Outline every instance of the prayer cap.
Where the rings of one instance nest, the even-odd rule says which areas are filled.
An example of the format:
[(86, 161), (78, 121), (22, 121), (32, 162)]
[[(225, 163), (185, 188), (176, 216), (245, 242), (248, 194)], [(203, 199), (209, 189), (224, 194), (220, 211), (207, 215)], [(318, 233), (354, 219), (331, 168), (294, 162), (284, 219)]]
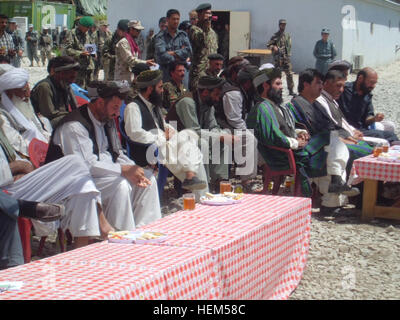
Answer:
[(82, 17), (79, 21), (79, 24), (85, 27), (89, 28), (95, 25), (94, 19), (93, 18), (89, 16), (84, 16), (86, 17)]
[(196, 9), (197, 12), (205, 10), (209, 10), (213, 7), (212, 6), (210, 3), (202, 3), (204, 4), (200, 4)]
[(17, 21), (13, 18), (12, 18), (8, 20), (8, 23), (17, 23)]
[(345, 60), (335, 60), (337, 61), (333, 61), (328, 67), (328, 71), (333, 69), (334, 70), (351, 70), (352, 68), (352, 64), (349, 62)]
[(140, 73), (138, 77), (136, 79), (136, 87), (140, 89), (150, 87), (148, 86), (153, 86), (160, 82), (162, 79), (163, 74), (161, 70), (148, 70)]
[(287, 24), (287, 23), (286, 19), (280, 19), (279, 22), (279, 24)]
[(88, 86), (88, 95), (90, 99), (103, 98), (108, 98), (116, 96), (123, 100), (127, 97), (126, 96), (130, 89), (129, 83), (126, 81), (92, 81)]
[(51, 64), (52, 68), (54, 68), (54, 72), (59, 72), (73, 70), (79, 70), (80, 68), (80, 64), (73, 59), (72, 57), (66, 56), (62, 56), (53, 58), (49, 64)]
[(270, 63), (266, 63), (266, 64), (261, 65), (259, 69), (261, 71), (267, 69), (275, 68), (275, 67), (274, 65)]
[(129, 21), (128, 19), (123, 19), (118, 22), (117, 28), (126, 32), (128, 31), (128, 27)]
[(214, 54), (210, 54), (208, 57), (209, 60), (224, 60), (224, 58), (221, 54), (217, 54), (218, 53)]
[(128, 27), (129, 28), (133, 28), (137, 30), (142, 30), (146, 29), (142, 26), (140, 21), (138, 20), (133, 20), (129, 22)]
[(213, 89), (221, 87), (225, 82), (226, 81), (222, 78), (211, 76), (204, 76), (200, 78), (198, 84), (198, 89), (206, 89), (213, 90)]
[(50, 29), (50, 26), (46, 24), (47, 25), (43, 25), (42, 29), (43, 27), (43, 30), (47, 30)]
[(261, 71), (260, 71), (254, 76), (253, 80), (253, 84), (255, 88), (256, 88), (262, 84), (263, 83), (281, 76), (280, 72), (276, 68), (273, 68), (269, 69), (265, 69)]
[(251, 81), (259, 72), (259, 70), (257, 66), (251, 65), (246, 65), (239, 71), (238, 76), (238, 82), (241, 83), (245, 82), (249, 80)]
[(330, 29), (326, 28), (323, 28), (321, 32), (321, 33), (326, 34), (330, 34)]
[(150, 67), (145, 63), (138, 63), (132, 68), (132, 72), (135, 76), (135, 77), (139, 75), (143, 72), (145, 71), (149, 71), (150, 69)]
[(33, 24), (29, 24), (28, 28), (33, 28), (35, 26)]

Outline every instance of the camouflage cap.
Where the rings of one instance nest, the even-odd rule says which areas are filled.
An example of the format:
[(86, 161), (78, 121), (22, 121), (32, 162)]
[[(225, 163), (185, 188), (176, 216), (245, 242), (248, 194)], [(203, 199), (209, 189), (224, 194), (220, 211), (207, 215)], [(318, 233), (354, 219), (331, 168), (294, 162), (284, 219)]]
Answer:
[(225, 82), (226, 81), (222, 78), (211, 76), (204, 76), (200, 78), (198, 84), (198, 89), (206, 89), (213, 90), (213, 89), (221, 87)]
[(116, 96), (123, 100), (125, 99), (130, 89), (129, 83), (126, 81), (92, 81), (88, 86), (87, 90), (88, 92), (88, 96), (90, 99), (103, 98), (108, 98)]
[(211, 60), (224, 60), (224, 57), (220, 54), (215, 53), (217, 54), (212, 54), (208, 55), (208, 59)]
[(287, 23), (286, 19), (280, 19), (279, 22), (279, 24), (287, 24)]
[(132, 28), (136, 30), (142, 30), (146, 29), (144, 28), (139, 20), (133, 20), (128, 23), (128, 28)]
[(140, 89), (150, 87), (148, 86), (153, 86), (160, 82), (162, 80), (163, 74), (161, 70), (148, 70), (140, 73), (136, 80), (136, 87)]
[(204, 3), (202, 4), (201, 4), (195, 9), (197, 12), (205, 10), (210, 10), (212, 7), (213, 6), (209, 3)]

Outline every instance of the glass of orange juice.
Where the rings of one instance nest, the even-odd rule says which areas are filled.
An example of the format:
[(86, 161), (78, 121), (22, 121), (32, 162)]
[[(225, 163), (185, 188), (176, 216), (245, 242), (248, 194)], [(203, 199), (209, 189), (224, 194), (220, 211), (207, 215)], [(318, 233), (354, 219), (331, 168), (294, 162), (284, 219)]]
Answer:
[(226, 192), (232, 192), (232, 186), (230, 182), (228, 181), (221, 181), (220, 184), (220, 194), (222, 194), (222, 195)]
[(184, 210), (195, 210), (196, 205), (195, 204), (195, 195), (192, 193), (188, 193), (190, 194), (184, 194), (183, 197), (183, 206)]

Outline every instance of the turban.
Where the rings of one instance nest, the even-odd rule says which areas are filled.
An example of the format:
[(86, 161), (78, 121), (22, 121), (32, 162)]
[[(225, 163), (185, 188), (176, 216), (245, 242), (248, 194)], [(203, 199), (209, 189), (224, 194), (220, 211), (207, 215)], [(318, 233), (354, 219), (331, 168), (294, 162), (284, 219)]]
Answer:
[(136, 87), (140, 89), (156, 85), (158, 83), (162, 80), (162, 71), (158, 70), (149, 70), (140, 73), (136, 80)]
[(25, 70), (21, 68), (17, 68), (11, 67), (7, 65), (0, 65), (0, 91), (2, 104), (5, 110), (9, 112), (14, 118), (20, 126), (24, 127), (24, 131), (22, 134), (25, 140), (30, 141), (35, 138), (47, 143), (47, 140), (34, 124), (25, 117), (14, 105), (6, 93), (7, 90), (23, 88), (29, 80), (29, 73)]
[(238, 76), (238, 81), (239, 83), (243, 83), (249, 80), (252, 81), (255, 75), (259, 72), (258, 67), (257, 67), (253, 65), (246, 65), (239, 71)]
[(130, 89), (128, 81), (94, 81), (89, 84), (87, 89), (89, 98), (91, 99), (102, 98), (108, 98), (116, 96), (123, 100), (127, 97), (126, 96)]
[(199, 89), (206, 89), (213, 90), (213, 89), (221, 87), (225, 82), (226, 81), (222, 78), (220, 78), (212, 76), (204, 76), (199, 79), (198, 86)]
[(0, 68), (0, 94), (1, 94), (6, 91), (12, 89), (23, 88), (29, 80), (29, 73), (25, 70), (21, 68), (15, 68), (9, 65), (1, 65)]
[(253, 80), (253, 84), (255, 88), (256, 88), (263, 83), (281, 76), (279, 71), (278, 70), (274, 68), (269, 68), (271, 69), (265, 69), (261, 71), (256, 74)]

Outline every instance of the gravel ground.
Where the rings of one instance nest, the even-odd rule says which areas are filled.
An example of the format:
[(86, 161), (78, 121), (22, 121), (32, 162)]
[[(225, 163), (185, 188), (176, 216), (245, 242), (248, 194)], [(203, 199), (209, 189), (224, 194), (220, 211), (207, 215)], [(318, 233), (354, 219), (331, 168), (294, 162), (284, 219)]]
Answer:
[[(290, 298), (294, 300), (321, 299), (327, 300), (346, 299), (355, 299), (359, 300), (368, 299), (400, 299), (400, 221), (393, 221), (376, 219), (368, 223), (362, 223), (360, 218), (361, 212), (350, 206), (339, 215), (327, 216), (321, 216), (316, 209), (312, 216), (311, 240), (307, 266), (300, 284)], [(400, 86), (400, 61), (387, 66), (378, 68), (379, 81), (374, 93), (375, 112), (383, 112), (388, 119), (397, 122), (397, 134), (399, 134), (400, 112), (398, 108), (400, 100), (397, 94)], [(181, 204), (174, 191), (172, 181), (169, 181), (162, 200), (162, 211), (165, 216), (181, 209)], [(33, 257), (38, 259), (59, 253), (54, 236), (48, 238), (42, 257)], [(45, 68), (28, 68), (31, 74), (31, 85), (46, 76)], [(34, 237), (32, 248), (35, 253), (38, 246), (38, 238)], [(261, 183), (261, 175), (253, 182), (257, 184)], [(285, 101), (290, 100), (285, 89)], [(355, 74), (348, 77), (352, 82), (355, 78)], [(297, 87), (298, 75), (294, 79)]]

